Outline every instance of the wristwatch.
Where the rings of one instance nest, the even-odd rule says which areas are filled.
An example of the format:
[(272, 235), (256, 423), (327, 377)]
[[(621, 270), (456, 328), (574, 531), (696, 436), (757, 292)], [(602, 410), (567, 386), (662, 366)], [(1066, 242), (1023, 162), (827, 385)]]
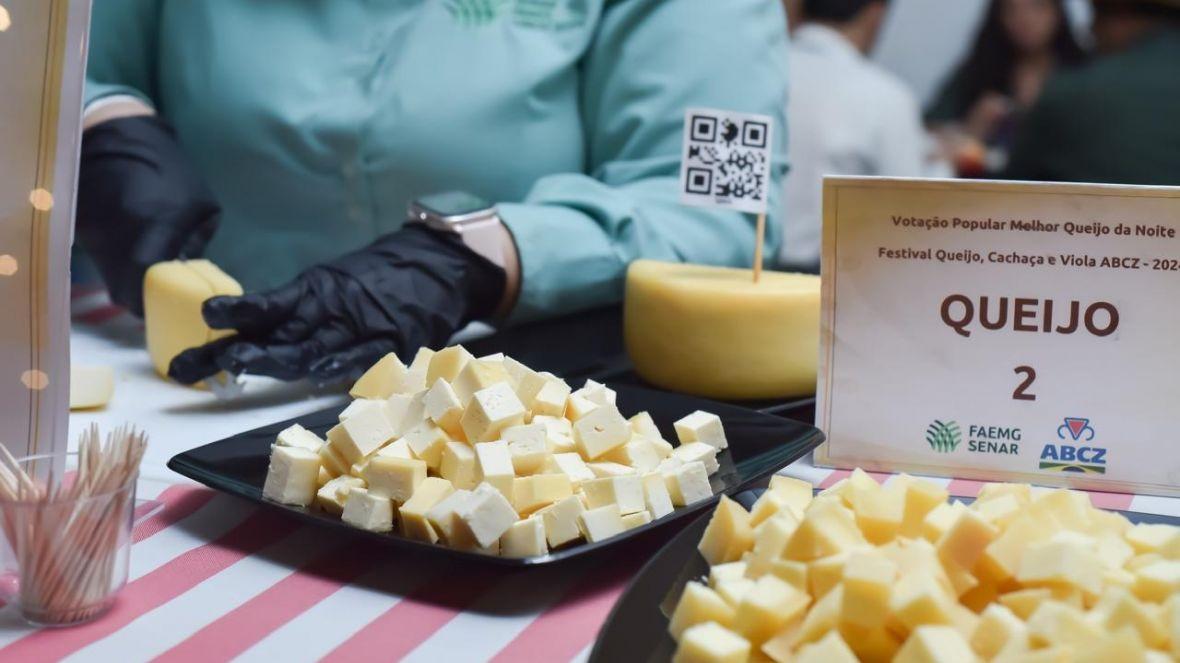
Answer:
[(424, 196), (411, 202), (408, 207), (408, 222), (422, 224), (433, 229), (458, 235), (466, 246), (502, 269), (507, 269), (507, 258), (504, 243), (504, 226), (494, 205), (476, 196), (462, 192), (454, 191)]

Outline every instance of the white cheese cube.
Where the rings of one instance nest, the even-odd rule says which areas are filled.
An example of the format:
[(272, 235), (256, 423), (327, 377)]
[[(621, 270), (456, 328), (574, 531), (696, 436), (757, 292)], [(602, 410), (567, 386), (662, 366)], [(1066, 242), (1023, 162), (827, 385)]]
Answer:
[(550, 455), (545, 425), (534, 423), (529, 425), (509, 427), (502, 432), (502, 440), (507, 443), (512, 457), (512, 463), (516, 474), (522, 476), (536, 473), (542, 470), (546, 460)]
[(592, 509), (613, 504), (617, 505), (622, 515), (646, 511), (642, 478), (632, 473), (631, 475), (595, 479), (582, 484), (582, 489), (587, 499), (588, 507)]
[(466, 532), (466, 528), (457, 527), (457, 514), (460, 508), (472, 495), (472, 491), (464, 489), (457, 489), (427, 510), (426, 519), (436, 534), (446, 543), (454, 547), (466, 548), (472, 545), (470, 539), (463, 536)]
[(652, 520), (650, 513), (646, 511), (642, 511), (635, 513), (627, 514), (622, 517), (622, 521), (625, 529), (630, 530), (650, 523)]
[(541, 510), (536, 514), (541, 516), (545, 527), (546, 535), (550, 548), (555, 548), (576, 540), (582, 537), (578, 522), (579, 516), (586, 509), (577, 496), (569, 496)]
[(414, 459), (415, 457), (407, 441), (403, 438), (394, 441), (378, 450), (372, 457), (386, 457), (393, 458)]
[(477, 392), (461, 419), (461, 425), (470, 443), (495, 441), (505, 428), (523, 424), (526, 410), (509, 384), (501, 382)]
[(314, 499), (317, 491), (317, 479), (321, 465), (320, 456), (316, 453), (300, 447), (286, 446), (274, 446), (272, 450), (263, 492), (265, 497), (280, 503), (299, 506), (309, 506)]
[(387, 417), (383, 408), (373, 406), (361, 409), (329, 431), (328, 436), (329, 443), (350, 465), (357, 462), (393, 440), (396, 436), (394, 429)]
[(698, 461), (694, 461), (683, 465), (673, 470), (671, 474), (666, 476), (666, 483), (672, 502), (675, 506), (687, 506), (699, 501), (706, 500), (712, 496), (712, 491), (704, 464)]
[(423, 399), (425, 411), (430, 420), (453, 437), (462, 436), (462, 429), (459, 423), (463, 413), (463, 406), (453, 388), (445, 381), (439, 378), (426, 393)]
[(440, 476), (450, 481), (458, 489), (473, 489), (477, 484), (477, 468), (475, 452), (470, 446), (461, 442), (449, 442), (444, 448), (439, 471)]
[(628, 442), (630, 438), (630, 428), (627, 422), (612, 404), (598, 408), (573, 423), (574, 438), (580, 452), (586, 460), (595, 460)]
[(548, 435), (562, 435), (572, 438), (573, 433), (572, 422), (562, 416), (536, 415), (534, 412), (532, 423), (536, 424), (540, 424), (544, 426)]
[(432, 385), (440, 378), (452, 383), (469, 361), (474, 360), (473, 355), (460, 345), (455, 345), (436, 352), (431, 358), (427, 373), (426, 383)]
[(485, 548), (493, 545), (518, 519), (518, 515), (501, 491), (487, 483), (481, 483), (459, 507), (456, 513), (458, 519), (469, 532), (478, 545)]
[(534, 516), (514, 523), (500, 539), (500, 555), (507, 557), (527, 557), (538, 556), (547, 554), (548, 550), (544, 526), (542, 518)]
[(555, 453), (546, 460), (544, 471), (549, 472), (558, 472), (568, 477), (572, 485), (576, 490), (584, 482), (595, 478), (594, 473), (577, 453)]
[(663, 473), (653, 472), (643, 475), (642, 480), (646, 508), (654, 520), (658, 519), (673, 512), (673, 507)]
[(388, 532), (392, 530), (393, 522), (393, 506), (391, 501), (387, 496), (373, 494), (364, 489), (354, 487), (348, 491), (342, 515), (342, 520), (347, 523), (356, 527), (376, 532)]
[(475, 393), (499, 383), (506, 383), (511, 390), (510, 378), (501, 365), (498, 366), (494, 363), (486, 363), (477, 359), (467, 363), (450, 385), (464, 407), (468, 406), (473, 398)]
[(631, 467), (640, 473), (646, 473), (655, 470), (661, 459), (653, 445), (643, 438), (633, 436), (630, 441), (605, 455), (604, 460), (620, 463)]
[(387, 497), (400, 504), (410, 499), (414, 491), (427, 478), (427, 464), (422, 460), (384, 457), (374, 456), (364, 469), (362, 476), (368, 485), (368, 490), (371, 494)]
[(365, 488), (366, 484), (362, 478), (351, 476), (339, 476), (327, 482), (317, 492), (315, 500), (317, 506), (325, 512), (339, 517), (342, 513), (349, 491), (354, 488)]
[(380, 407), (384, 405), (385, 400), (367, 399), (357, 399), (352, 401), (338, 414), (338, 422), (342, 422), (350, 417), (354, 414), (370, 406), (376, 406)]
[(531, 371), (527, 366), (509, 356), (504, 356), (503, 361), (503, 366), (509, 377), (513, 386), (517, 385), (524, 374)]
[(620, 534), (626, 530), (617, 504), (609, 505), (583, 511), (578, 517), (578, 526), (583, 536), (591, 543), (601, 541)]
[(600, 406), (615, 405), (617, 398), (616, 392), (602, 384), (592, 380), (587, 380), (584, 386), (572, 394), (585, 399)]
[(534, 416), (563, 416), (571, 391), (570, 387), (564, 382), (559, 380), (548, 379), (536, 394), (532, 401), (528, 406)]
[(600, 405), (578, 395), (572, 395), (568, 398), (564, 417), (571, 422), (576, 422), (598, 408)]
[(430, 523), (428, 517), (428, 512), (444, 499), (454, 493), (454, 489), (448, 480), (435, 477), (428, 477), (420, 484), (411, 497), (399, 509), (399, 516), (402, 535), (412, 539), (434, 543), (439, 539), (438, 534)]
[(519, 377), (514, 386), (516, 394), (525, 407), (531, 410), (535, 402), (537, 396), (544, 388), (550, 380), (544, 375), (527, 368)]
[(674, 449), (672, 457), (677, 458), (685, 463), (700, 462), (704, 464), (708, 474), (711, 475), (719, 470), (719, 463), (716, 457), (717, 453), (717, 448), (702, 442), (690, 442)]
[(343, 475), (347, 475), (351, 464), (336, 451), (331, 444), (325, 444), (320, 449), (318, 453), (322, 467), (327, 473), (333, 477)]
[(298, 424), (294, 424), (280, 432), (277, 437), (276, 442), (276, 446), (297, 447), (302, 448), (316, 453), (326, 442), (317, 435)]
[(516, 511), (522, 515), (527, 515), (558, 501), (573, 494), (572, 484), (567, 476), (563, 474), (541, 474), (513, 479), (513, 497), (512, 502)]
[(577, 447), (572, 437), (559, 434), (548, 434), (547, 441), (550, 452), (554, 454), (577, 453)]
[(395, 394), (384, 402), (384, 411), (393, 428), (396, 437), (400, 437), (406, 432), (427, 418), (425, 411), (425, 393), (412, 394), (414, 395)]
[(727, 448), (728, 446), (721, 420), (717, 415), (698, 410), (674, 423), (674, 428), (679, 440), (682, 445), (694, 442), (700, 442), (708, 444), (719, 450)]
[[(671, 457), (674, 450), (674, 447), (668, 442), (662, 439), (654, 439), (643, 437), (642, 439), (646, 440), (656, 452), (658, 457), (662, 460)], [(633, 440), (642, 436), (633, 435)]]
[(662, 434), (649, 413), (644, 411), (632, 416), (629, 420), (629, 424), (633, 432), (649, 440), (663, 440)]
[(507, 499), (511, 500), (513, 492), (512, 484), (515, 474), (512, 462), (512, 457), (506, 442), (499, 441), (474, 444), (477, 471), (476, 480), (492, 485)]
[(587, 463), (587, 467), (599, 478), (632, 475), (636, 474), (635, 469), (628, 466), (613, 462), (601, 461), (603, 462), (595, 462)]
[(425, 462), (429, 469), (437, 471), (440, 467), (443, 451), (451, 439), (444, 430), (431, 422), (422, 422), (405, 433), (401, 439), (405, 441), (416, 458)]

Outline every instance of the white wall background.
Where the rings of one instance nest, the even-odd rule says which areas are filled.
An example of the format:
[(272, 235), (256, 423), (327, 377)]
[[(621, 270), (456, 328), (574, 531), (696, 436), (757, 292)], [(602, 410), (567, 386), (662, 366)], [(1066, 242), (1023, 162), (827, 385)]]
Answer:
[[(888, 22), (874, 54), (875, 59), (908, 81), (925, 103), (931, 98), (945, 76), (949, 73), (972, 43), (977, 27), (990, 0), (892, 0)], [(1088, 0), (1068, 0), (1071, 18), (1081, 33), (1090, 21), (1090, 5)]]

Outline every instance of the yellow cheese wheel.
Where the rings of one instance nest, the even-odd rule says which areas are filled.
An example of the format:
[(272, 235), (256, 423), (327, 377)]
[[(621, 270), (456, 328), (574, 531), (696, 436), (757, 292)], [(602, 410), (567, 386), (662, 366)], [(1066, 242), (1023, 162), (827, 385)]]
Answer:
[(809, 395), (815, 391), (820, 309), (820, 279), (816, 276), (764, 271), (759, 283), (754, 284), (750, 270), (641, 260), (633, 263), (627, 273), (624, 318), (626, 347), (638, 374), (660, 388), (719, 399), (759, 399)]
[(202, 304), (211, 297), (221, 295), (241, 295), (243, 291), (240, 285), (211, 262), (204, 260), (162, 262), (149, 268), (144, 278), (144, 313), (146, 345), (154, 367), (160, 376), (166, 377), (169, 364), (176, 355), (189, 348), (196, 347), (233, 333), (225, 330), (213, 330), (206, 325), (201, 312)]

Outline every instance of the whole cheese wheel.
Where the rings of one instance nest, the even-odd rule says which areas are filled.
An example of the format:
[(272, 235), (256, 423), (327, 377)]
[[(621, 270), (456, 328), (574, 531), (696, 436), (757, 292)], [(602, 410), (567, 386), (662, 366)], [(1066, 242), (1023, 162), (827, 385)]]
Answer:
[(670, 390), (719, 399), (765, 399), (814, 394), (817, 368), (820, 307), (820, 280), (817, 276), (763, 271), (760, 283), (753, 283), (751, 270), (640, 260), (628, 269), (624, 310), (625, 342), (638, 375), (657, 386)]
[(166, 378), (169, 364), (174, 357), (184, 350), (202, 345), (233, 333), (225, 330), (213, 330), (205, 324), (201, 311), (204, 301), (216, 295), (243, 295), (243, 289), (236, 281), (207, 260), (177, 261), (157, 263), (149, 268), (144, 278), (144, 318), (147, 349), (157, 373)]

